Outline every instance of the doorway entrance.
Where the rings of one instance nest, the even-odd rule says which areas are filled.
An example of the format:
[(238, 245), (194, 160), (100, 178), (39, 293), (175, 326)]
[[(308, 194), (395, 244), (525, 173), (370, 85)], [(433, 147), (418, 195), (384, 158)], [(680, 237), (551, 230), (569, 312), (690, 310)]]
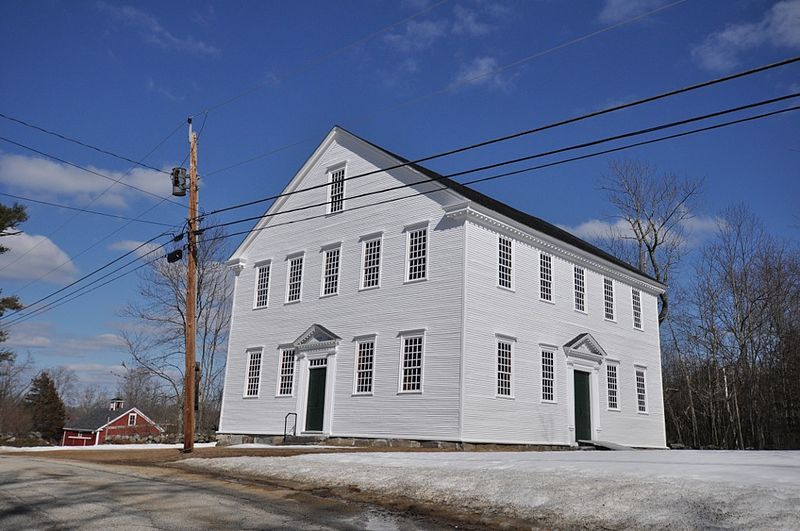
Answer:
[(327, 370), (326, 366), (309, 367), (308, 393), (306, 413), (306, 422), (305, 431), (319, 432), (323, 431), (323, 427), (325, 404), (325, 393)]
[(574, 389), (575, 427), (576, 441), (587, 440), (591, 440), (591, 418), (590, 385), (590, 374), (586, 372), (574, 370)]

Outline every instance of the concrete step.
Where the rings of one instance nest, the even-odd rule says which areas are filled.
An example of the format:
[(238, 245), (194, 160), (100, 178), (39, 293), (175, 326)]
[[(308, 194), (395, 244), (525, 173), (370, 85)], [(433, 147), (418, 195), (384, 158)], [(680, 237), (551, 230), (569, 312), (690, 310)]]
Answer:
[(329, 437), (322, 435), (308, 435), (303, 434), (299, 435), (287, 435), (284, 439), (283, 444), (290, 445), (311, 445), (323, 443)]

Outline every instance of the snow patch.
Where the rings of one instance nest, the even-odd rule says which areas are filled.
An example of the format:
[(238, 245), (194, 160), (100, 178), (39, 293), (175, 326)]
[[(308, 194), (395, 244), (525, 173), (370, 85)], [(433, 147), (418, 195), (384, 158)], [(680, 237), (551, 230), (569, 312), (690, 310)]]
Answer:
[[(0, 446), (0, 452), (36, 452), (59, 451), (82, 451), (105, 450), (135, 450), (174, 449), (183, 448), (183, 443), (172, 444), (155, 443), (151, 444), (108, 444), (93, 446), (48, 446), (20, 447)], [(209, 443), (195, 443), (194, 448), (204, 448), (215, 447), (218, 443), (213, 442)]]

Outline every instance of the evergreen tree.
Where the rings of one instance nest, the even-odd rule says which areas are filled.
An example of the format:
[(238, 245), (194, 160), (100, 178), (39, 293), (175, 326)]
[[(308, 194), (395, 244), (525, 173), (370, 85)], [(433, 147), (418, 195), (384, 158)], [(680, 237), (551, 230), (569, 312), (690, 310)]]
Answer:
[[(18, 235), (17, 225), (28, 219), (25, 207), (16, 203), (10, 207), (0, 203), (0, 237)], [(0, 318), (8, 310), (20, 310), (23, 306), (15, 295), (8, 297), (0, 297)], [(12, 359), (12, 353), (5, 351), (0, 351), (0, 361)], [(7, 332), (0, 330), (0, 343), (4, 342), (7, 338)], [(0, 244), (0, 254), (7, 252), (8, 248)]]
[(40, 432), (43, 438), (56, 441), (60, 439), (66, 418), (65, 406), (58, 394), (54, 383), (48, 372), (41, 372), (32, 382), (30, 390), (25, 398), (25, 405), (31, 414), (33, 431)]

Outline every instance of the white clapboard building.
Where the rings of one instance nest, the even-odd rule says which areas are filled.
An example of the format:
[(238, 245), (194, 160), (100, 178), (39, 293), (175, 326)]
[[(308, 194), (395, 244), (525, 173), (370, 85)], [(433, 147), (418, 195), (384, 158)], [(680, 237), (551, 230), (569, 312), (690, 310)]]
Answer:
[(228, 261), (235, 272), (235, 293), (219, 433), (225, 438), (240, 435), (283, 435), (285, 426), (296, 425), (298, 434), (353, 438), (383, 438), (488, 443), (575, 445), (580, 440), (600, 440), (641, 447), (665, 447), (657, 297), (665, 287), (636, 269), (554, 225), (513, 208), (404, 159), (336, 126), (293, 178), (277, 200)]

